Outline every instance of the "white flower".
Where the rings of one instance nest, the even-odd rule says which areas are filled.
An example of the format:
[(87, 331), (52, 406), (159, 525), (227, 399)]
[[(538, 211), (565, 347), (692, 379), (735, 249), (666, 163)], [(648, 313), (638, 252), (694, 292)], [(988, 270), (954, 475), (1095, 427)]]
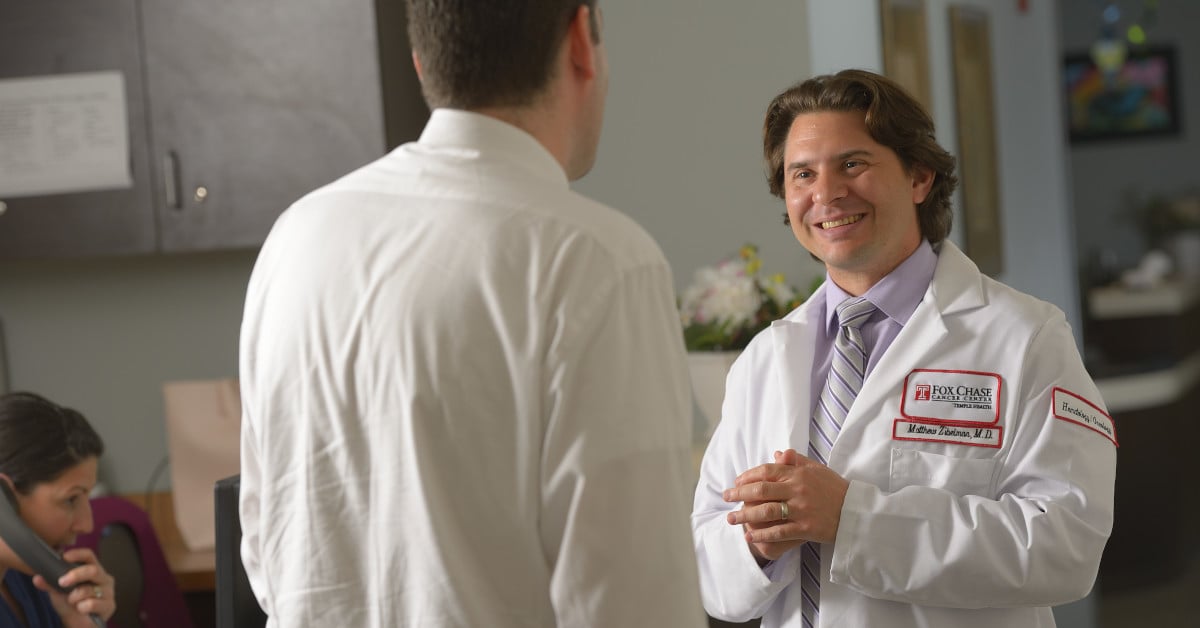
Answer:
[(684, 324), (718, 322), (728, 322), (733, 328), (751, 321), (761, 305), (761, 296), (755, 284), (755, 279), (746, 272), (746, 264), (741, 260), (730, 260), (713, 267), (705, 267), (697, 271), (691, 284), (682, 295), (681, 311)]
[(797, 292), (793, 287), (787, 284), (782, 274), (777, 274), (767, 278), (760, 279), (759, 284), (763, 290), (773, 300), (777, 303), (783, 305), (790, 303), (797, 297)]
[(681, 293), (679, 305), (685, 343), (689, 351), (738, 350), (745, 347), (752, 337), (801, 301), (796, 290), (787, 284), (781, 273), (765, 278), (759, 276), (762, 264), (754, 245), (748, 244), (740, 249), (737, 256), (713, 266), (701, 268), (695, 273), (692, 283)]

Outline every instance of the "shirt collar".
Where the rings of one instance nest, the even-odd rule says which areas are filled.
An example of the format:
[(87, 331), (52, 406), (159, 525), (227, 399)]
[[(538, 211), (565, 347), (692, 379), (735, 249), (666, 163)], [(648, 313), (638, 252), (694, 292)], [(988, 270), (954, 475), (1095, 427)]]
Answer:
[(483, 157), (515, 164), (538, 176), (567, 187), (569, 183), (566, 173), (550, 152), (535, 138), (524, 130), (493, 117), (465, 110), (437, 108), (432, 113), (418, 141), (420, 145), (431, 148), (453, 148), (473, 150)]
[[(921, 301), (933, 277), (937, 262), (937, 255), (927, 240), (923, 240), (917, 249), (896, 268), (868, 290), (864, 296), (882, 312), (901, 326), (905, 325)], [(835, 329), (836, 307), (851, 296), (830, 280), (827, 273), (825, 283), (825, 322), (827, 331)]]

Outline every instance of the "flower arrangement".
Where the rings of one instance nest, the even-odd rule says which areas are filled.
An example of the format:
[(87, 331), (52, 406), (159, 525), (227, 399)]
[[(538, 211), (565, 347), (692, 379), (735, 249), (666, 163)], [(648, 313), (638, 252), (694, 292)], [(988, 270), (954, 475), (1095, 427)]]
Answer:
[(786, 283), (783, 273), (761, 278), (759, 274), (762, 264), (756, 245), (748, 244), (740, 249), (738, 256), (698, 270), (691, 285), (682, 293), (679, 306), (684, 330), (685, 345), (688, 351), (723, 351), (744, 349), (755, 334), (800, 304), (805, 299), (796, 289)]

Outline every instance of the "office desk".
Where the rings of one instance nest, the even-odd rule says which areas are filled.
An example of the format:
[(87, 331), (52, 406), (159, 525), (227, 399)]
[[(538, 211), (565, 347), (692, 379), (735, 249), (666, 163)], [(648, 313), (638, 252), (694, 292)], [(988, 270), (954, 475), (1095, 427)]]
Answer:
[(137, 505), (147, 512), (157, 535), (169, 567), (176, 579), (180, 589), (185, 595), (190, 592), (213, 592), (215, 588), (215, 549), (192, 551), (185, 544), (176, 525), (172, 494), (169, 491), (150, 493), (148, 507), (145, 493), (124, 494), (120, 496)]

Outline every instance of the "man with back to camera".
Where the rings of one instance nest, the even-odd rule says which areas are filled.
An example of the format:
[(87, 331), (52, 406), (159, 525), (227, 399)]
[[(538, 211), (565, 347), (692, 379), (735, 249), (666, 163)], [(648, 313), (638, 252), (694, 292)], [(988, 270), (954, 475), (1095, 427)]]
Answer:
[(249, 285), (241, 339), (243, 414), (241, 490), (242, 552), (250, 582), (272, 626), (512, 626), (700, 626), (704, 621), (688, 527), (691, 405), (671, 272), (656, 243), (628, 217), (572, 192), (567, 183), (591, 169), (600, 133), (608, 69), (594, 0), (408, 1), (409, 34), (425, 97), (434, 111), (419, 140), (303, 198), (281, 216), (264, 245)]
[(826, 282), (807, 302), (755, 338), (730, 371), (721, 422), (704, 457), (692, 518), (705, 607), (712, 616), (738, 621), (761, 616), (763, 628), (825, 626), (949, 627), (996, 628), (1054, 626), (1051, 606), (1082, 598), (1091, 589), (1112, 523), (1116, 436), (1114, 425), (1083, 366), (1062, 311), (986, 277), (947, 237), (950, 227), (955, 160), (935, 142), (932, 120), (916, 101), (890, 80), (868, 72), (852, 70), (810, 79), (783, 92), (769, 105), (763, 132), (770, 190), (787, 204), (785, 219), (802, 245), (827, 266)]

